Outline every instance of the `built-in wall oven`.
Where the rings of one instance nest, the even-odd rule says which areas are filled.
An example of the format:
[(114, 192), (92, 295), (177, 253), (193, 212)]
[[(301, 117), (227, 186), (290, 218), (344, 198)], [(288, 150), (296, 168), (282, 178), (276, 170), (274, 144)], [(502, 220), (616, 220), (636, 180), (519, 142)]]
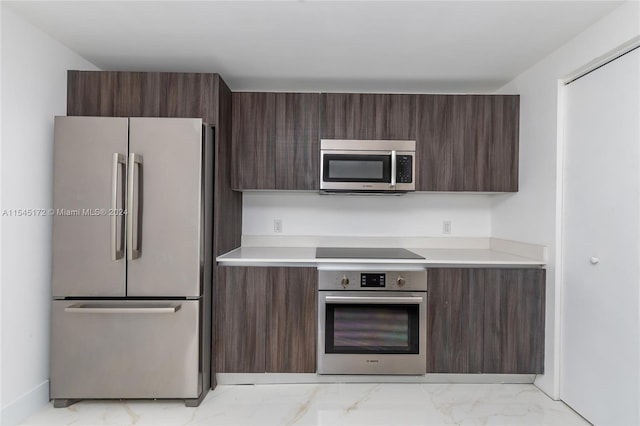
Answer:
[(391, 271), (363, 270), (359, 271), (318, 270), (319, 282), (318, 313), (319, 317), (318, 340), (318, 374), (390, 374), (421, 375), (426, 373), (427, 272), (423, 270)]

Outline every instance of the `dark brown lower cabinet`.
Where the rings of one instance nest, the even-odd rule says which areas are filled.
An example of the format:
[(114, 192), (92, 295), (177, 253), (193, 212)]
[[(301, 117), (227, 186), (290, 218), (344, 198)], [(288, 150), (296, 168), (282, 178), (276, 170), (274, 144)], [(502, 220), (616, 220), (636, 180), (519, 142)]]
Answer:
[(299, 373), (312, 373), (316, 371), (317, 271), (313, 268), (271, 268), (266, 300), (267, 307), (266, 366), (266, 372)]
[(266, 298), (267, 279), (269, 268), (249, 267), (220, 267), (216, 284), (215, 284), (213, 305), (214, 309), (213, 326), (215, 330), (213, 347), (215, 367), (215, 372), (234, 373), (261, 373), (265, 371), (265, 338)]
[(545, 271), (538, 269), (491, 269), (485, 271), (484, 362), (484, 373), (542, 373), (544, 369), (545, 281)]
[(428, 317), (427, 338), (427, 371), (431, 373), (481, 373), (483, 369), (483, 327), (484, 305), (484, 284), (477, 282), (477, 269), (428, 269), (428, 306), (427, 313)]
[(490, 373), (513, 374), (537, 374), (543, 372), (544, 364), (545, 270), (539, 269), (436, 268), (428, 270), (427, 373)]
[(214, 300), (214, 326), (216, 333), (214, 348), (216, 373), (262, 373), (266, 372), (289, 373), (313, 373), (316, 369), (317, 276), (316, 268), (254, 267), (221, 267)]

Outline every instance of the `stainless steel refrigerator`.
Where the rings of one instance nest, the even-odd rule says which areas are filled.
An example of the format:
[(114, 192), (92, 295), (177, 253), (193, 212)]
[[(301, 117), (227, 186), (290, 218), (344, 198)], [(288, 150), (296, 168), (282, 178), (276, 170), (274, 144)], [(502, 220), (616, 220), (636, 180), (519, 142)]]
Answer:
[(210, 387), (210, 323), (212, 256), (213, 133), (200, 119), (170, 118), (55, 117), (53, 206), (51, 360), (50, 395), (56, 407), (63, 407), (80, 399), (102, 399), (157, 398), (184, 399), (187, 406), (198, 406)]

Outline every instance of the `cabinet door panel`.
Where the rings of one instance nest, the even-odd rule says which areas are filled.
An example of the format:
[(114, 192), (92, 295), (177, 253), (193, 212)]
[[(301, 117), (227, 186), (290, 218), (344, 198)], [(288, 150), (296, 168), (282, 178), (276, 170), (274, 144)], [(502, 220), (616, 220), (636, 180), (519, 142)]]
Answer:
[(117, 88), (115, 96), (115, 107), (116, 115), (128, 117), (156, 117), (160, 116), (160, 86), (161, 80), (160, 73), (134, 72), (117, 72)]
[(519, 120), (519, 97), (511, 95), (475, 95), (466, 97), (471, 106), (469, 115), (465, 121), (465, 142), (464, 191), (518, 191), (518, 142)]
[(519, 148), (519, 96), (513, 96), (497, 96), (491, 97), (492, 137), (492, 142), (489, 156), (494, 160), (491, 176), (487, 184), (492, 191), (518, 192)]
[(495, 192), (518, 191), (518, 155), (519, 97), (514, 95), (418, 95), (417, 106), (418, 125), (416, 154), (417, 158), (417, 191), (480, 191)]
[(332, 93), (322, 94), (321, 111), (321, 138), (338, 139), (411, 140), (415, 139), (415, 95), (381, 94), (365, 94)]
[(241, 92), (232, 94), (232, 143), (233, 151), (232, 188), (237, 189), (274, 189), (276, 181), (276, 147), (275, 116), (276, 98), (275, 93), (262, 93)]
[(217, 125), (218, 105), (216, 86), (216, 80), (220, 77), (215, 74), (189, 73), (127, 72), (95, 71), (69, 71), (67, 78), (67, 115), (135, 117), (164, 117), (201, 118), (208, 124)]
[(117, 72), (110, 72), (104, 71), (100, 72), (88, 71), (69, 71), (67, 75), (67, 115), (72, 116), (119, 116), (116, 113), (115, 97), (117, 81)]
[(316, 371), (316, 334), (317, 312), (317, 272), (315, 268), (271, 268), (266, 302), (267, 306), (266, 366), (266, 372), (305, 373), (312, 373)]
[(215, 84), (215, 74), (188, 73), (160, 73), (160, 105), (159, 116), (164, 117), (197, 118), (202, 118), (208, 124), (213, 124), (213, 113), (216, 103), (214, 100)]
[(465, 96), (443, 95), (418, 95), (417, 106), (418, 125), (416, 145), (416, 191), (456, 191), (463, 190), (464, 180), (464, 169), (465, 129), (469, 127), (464, 123), (469, 114), (470, 106)]
[(269, 268), (245, 267), (219, 267), (217, 283), (214, 294), (214, 325), (216, 332), (214, 347), (216, 372), (223, 373), (265, 373), (265, 351), (266, 293)]
[(484, 373), (542, 373), (544, 368), (545, 271), (538, 269), (490, 269), (485, 271), (484, 365)]
[(293, 190), (319, 190), (319, 126), (319, 94), (307, 93), (276, 93), (276, 120), (275, 124), (276, 132), (275, 138), (276, 144), (276, 180), (274, 189)]
[(478, 279), (478, 270), (458, 268), (454, 269), (428, 269), (428, 282), (427, 373), (481, 373), (483, 368), (483, 329), (484, 303), (484, 281)]

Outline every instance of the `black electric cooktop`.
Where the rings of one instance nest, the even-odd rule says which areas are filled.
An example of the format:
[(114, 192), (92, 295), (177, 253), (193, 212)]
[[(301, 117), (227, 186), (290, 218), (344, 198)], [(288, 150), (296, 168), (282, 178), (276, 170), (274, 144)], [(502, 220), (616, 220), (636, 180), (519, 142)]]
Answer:
[(361, 259), (423, 259), (425, 258), (403, 248), (362, 248), (340, 247), (316, 247), (316, 258), (329, 258), (342, 259), (346, 258)]

